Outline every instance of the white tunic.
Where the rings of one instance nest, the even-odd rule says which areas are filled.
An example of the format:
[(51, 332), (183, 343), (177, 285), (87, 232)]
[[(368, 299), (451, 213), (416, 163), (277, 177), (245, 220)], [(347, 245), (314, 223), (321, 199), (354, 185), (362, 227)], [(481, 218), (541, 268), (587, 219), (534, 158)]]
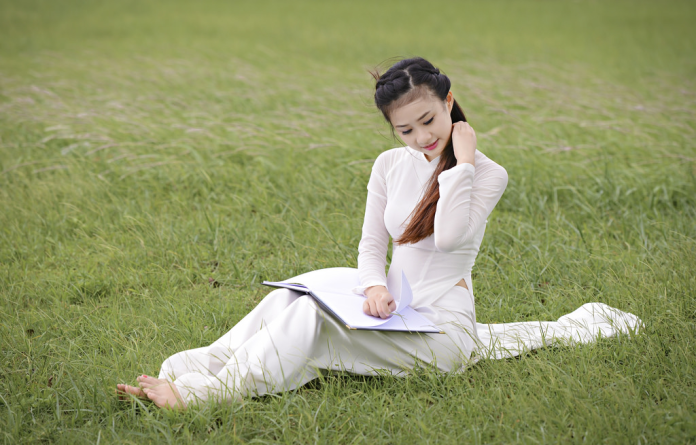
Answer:
[(471, 272), (483, 238), (488, 217), (504, 192), (508, 178), (506, 170), (479, 151), (475, 151), (475, 165), (465, 163), (443, 172), (438, 177), (440, 194), (435, 217), (434, 234), (416, 243), (408, 245), (394, 245), (388, 278), (385, 273), (389, 237), (396, 239), (403, 233), (411, 214), (423, 195), (427, 182), (437, 167), (439, 157), (429, 162), (422, 153), (407, 147), (402, 147), (383, 152), (375, 162), (368, 185), (368, 193), (362, 238), (359, 245), (358, 267), (362, 286), (354, 291), (361, 293), (369, 286), (386, 285), (394, 295), (399, 293), (401, 270), (405, 272), (414, 293), (413, 307), (426, 306), (437, 300), (463, 278), (472, 292)]
[[(425, 184), (435, 169), (438, 159), (428, 162), (420, 152), (404, 147), (387, 151), (376, 159), (368, 186), (368, 197), (358, 260), (361, 286), (355, 290), (360, 293), (368, 286), (386, 285), (396, 294), (401, 270), (405, 271), (414, 291), (413, 307), (441, 328), (446, 334), (412, 334), (400, 332), (352, 331), (322, 311), (311, 297), (285, 289), (273, 291), (247, 316), (211, 345), (176, 353), (164, 361), (159, 377), (173, 381), (186, 404), (207, 400), (229, 401), (245, 396), (290, 390), (302, 385), (329, 369), (376, 376), (385, 370), (399, 376), (426, 362), (445, 372), (459, 371), (480, 358), (504, 358), (559, 341), (566, 343), (592, 342), (599, 335), (610, 336), (622, 332), (635, 332), (641, 324), (639, 318), (598, 303), (589, 303), (554, 322), (530, 322), (486, 325), (476, 323), (471, 271), (483, 237), (487, 218), (500, 198), (507, 184), (507, 172), (477, 150), (474, 164), (461, 164), (439, 175), (440, 193), (435, 220), (434, 235), (412, 245), (395, 247), (388, 278), (385, 273), (389, 236), (400, 236), (412, 211), (419, 201)], [(464, 277), (469, 290), (454, 285)]]

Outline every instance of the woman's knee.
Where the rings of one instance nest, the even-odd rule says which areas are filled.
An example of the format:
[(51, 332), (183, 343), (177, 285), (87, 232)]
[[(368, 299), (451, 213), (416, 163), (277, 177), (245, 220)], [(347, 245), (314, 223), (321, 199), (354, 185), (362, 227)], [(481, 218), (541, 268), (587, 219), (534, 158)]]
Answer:
[(318, 335), (318, 330), (327, 314), (322, 311), (314, 299), (308, 295), (301, 295), (287, 308), (283, 315), (281, 323), (284, 329), (293, 330), (293, 334), (296, 334), (312, 332), (312, 335)]
[(165, 359), (160, 368), (158, 378), (167, 380), (172, 381), (176, 380), (177, 376), (177, 368), (175, 364), (177, 360), (177, 354), (175, 354)]
[(263, 304), (271, 304), (275, 306), (287, 306), (291, 304), (296, 300), (304, 294), (294, 291), (287, 289), (281, 288), (273, 291), (266, 295), (263, 300)]
[(205, 372), (209, 364), (209, 360), (208, 347), (203, 347), (184, 351), (176, 353), (165, 359), (161, 366), (159, 374), (159, 378), (163, 378), (171, 381), (175, 380), (181, 375), (192, 372)]
[(327, 315), (319, 306), (315, 299), (308, 295), (303, 295), (295, 301), (295, 305), (299, 306), (299, 309), (305, 316), (313, 318), (322, 319)]

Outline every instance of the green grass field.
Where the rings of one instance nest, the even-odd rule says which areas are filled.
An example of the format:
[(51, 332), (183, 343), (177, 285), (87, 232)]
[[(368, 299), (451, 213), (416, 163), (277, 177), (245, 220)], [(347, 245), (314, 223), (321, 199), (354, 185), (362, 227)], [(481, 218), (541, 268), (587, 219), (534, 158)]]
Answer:
[[(513, 443), (696, 443), (696, 34), (696, 4), (690, 1), (584, 1), (396, 2), (70, 1), (0, 0), (0, 436), (3, 443)], [(114, 384), (157, 371), (163, 359), (175, 352), (211, 343), (250, 311), (268, 291), (258, 283), (324, 267), (355, 266), (370, 167), (379, 152), (398, 145), (372, 104), (372, 81), (366, 70), (393, 56), (428, 57), (451, 77), (455, 94), (478, 135), (479, 149), (508, 170), (510, 184), (490, 220), (474, 272), (479, 322), (553, 320), (586, 302), (599, 301), (640, 316), (646, 325), (641, 335), (606, 339), (582, 347), (543, 349), (518, 359), (480, 362), (463, 375), (439, 375), (424, 369), (407, 378), (328, 376), (296, 391), (225, 406), (207, 405), (176, 414), (145, 404), (118, 403), (113, 394)]]

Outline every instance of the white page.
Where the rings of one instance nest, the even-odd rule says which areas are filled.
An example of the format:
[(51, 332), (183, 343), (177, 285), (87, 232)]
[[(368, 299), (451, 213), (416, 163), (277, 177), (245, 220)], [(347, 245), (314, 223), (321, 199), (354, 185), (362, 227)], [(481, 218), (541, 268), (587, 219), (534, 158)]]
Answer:
[(362, 309), (365, 298), (354, 294), (350, 295), (340, 294), (323, 291), (312, 291), (319, 299), (335, 313), (340, 316), (344, 323), (352, 328), (357, 327), (375, 327), (384, 323), (389, 320), (365, 314)]
[(402, 277), (401, 294), (398, 298), (394, 296), (397, 301), (397, 307), (394, 313), (402, 313), (403, 310), (411, 304), (413, 299), (412, 290), (402, 269)]
[(400, 314), (394, 315), (388, 319), (386, 323), (380, 325), (378, 330), (391, 331), (405, 331), (403, 330), (413, 331), (435, 333), (444, 333), (441, 329), (433, 325), (431, 321), (409, 306), (407, 306)]
[[(326, 269), (322, 269), (302, 274), (284, 281), (284, 283), (299, 283), (314, 291), (325, 291), (333, 293), (339, 293), (352, 294), (352, 289), (360, 285), (360, 282), (357, 269), (347, 268), (330, 268)], [(404, 272), (402, 271), (402, 277), (401, 295), (393, 295), (397, 304), (397, 308), (394, 312), (398, 313), (412, 303), (413, 298), (412, 291)]]
[(433, 326), (432, 322), (409, 306), (403, 308), (400, 314), (393, 314), (390, 318), (384, 319), (365, 314), (362, 309), (362, 304), (366, 298), (360, 296), (339, 294), (322, 291), (313, 292), (319, 300), (336, 314), (340, 314), (340, 318), (348, 327), (353, 329), (376, 328), (380, 330), (401, 331), (407, 330), (416, 331), (441, 332), (441, 330)]
[(286, 283), (297, 283), (302, 284), (313, 290), (324, 290), (341, 293), (352, 294), (352, 288), (360, 285), (359, 275), (357, 269), (349, 268), (327, 268), (308, 272), (283, 281)]
[[(434, 327), (428, 319), (410, 307), (413, 299), (412, 290), (405, 275), (402, 270), (401, 295), (395, 297), (397, 308), (389, 318), (383, 319), (365, 314), (363, 310), (364, 296), (353, 294), (352, 289), (360, 284), (357, 268), (328, 268), (313, 271), (293, 277), (280, 283), (264, 282), (269, 285), (281, 285), (286, 288), (293, 288), (288, 284), (296, 283), (306, 286), (323, 304), (341, 319), (351, 329), (375, 329), (393, 331), (400, 331), (441, 332), (439, 328)], [(294, 286), (294, 290), (307, 291), (299, 286)]]

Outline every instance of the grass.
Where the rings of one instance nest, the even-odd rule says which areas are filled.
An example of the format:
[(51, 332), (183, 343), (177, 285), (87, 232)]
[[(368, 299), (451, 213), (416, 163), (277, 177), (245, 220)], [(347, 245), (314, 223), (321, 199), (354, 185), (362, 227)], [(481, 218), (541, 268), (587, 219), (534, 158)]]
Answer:
[[(696, 8), (691, 2), (499, 1), (485, 2), (163, 2), (11, 1), (0, 1), (0, 341), (0, 436), (5, 443), (171, 443), (195, 441), (217, 443), (399, 443), (696, 442), (696, 401), (694, 345), (696, 338), (696, 93), (694, 52)], [(640, 316), (647, 326), (640, 336), (605, 339), (583, 347), (539, 350), (520, 359), (481, 362), (462, 375), (439, 375), (423, 369), (408, 378), (328, 376), (295, 391), (228, 406), (205, 406), (180, 414), (115, 401), (113, 385), (156, 370), (174, 352), (211, 343), (240, 319), (268, 292), (257, 283), (323, 267), (355, 265), (367, 182), (373, 158), (396, 144), (370, 103), (372, 83), (365, 70), (390, 57), (417, 54), (429, 58), (451, 76), (455, 92), (479, 136), (479, 149), (508, 169), (510, 184), (491, 218), (474, 272), (479, 322), (555, 319), (588, 301), (600, 301)]]

